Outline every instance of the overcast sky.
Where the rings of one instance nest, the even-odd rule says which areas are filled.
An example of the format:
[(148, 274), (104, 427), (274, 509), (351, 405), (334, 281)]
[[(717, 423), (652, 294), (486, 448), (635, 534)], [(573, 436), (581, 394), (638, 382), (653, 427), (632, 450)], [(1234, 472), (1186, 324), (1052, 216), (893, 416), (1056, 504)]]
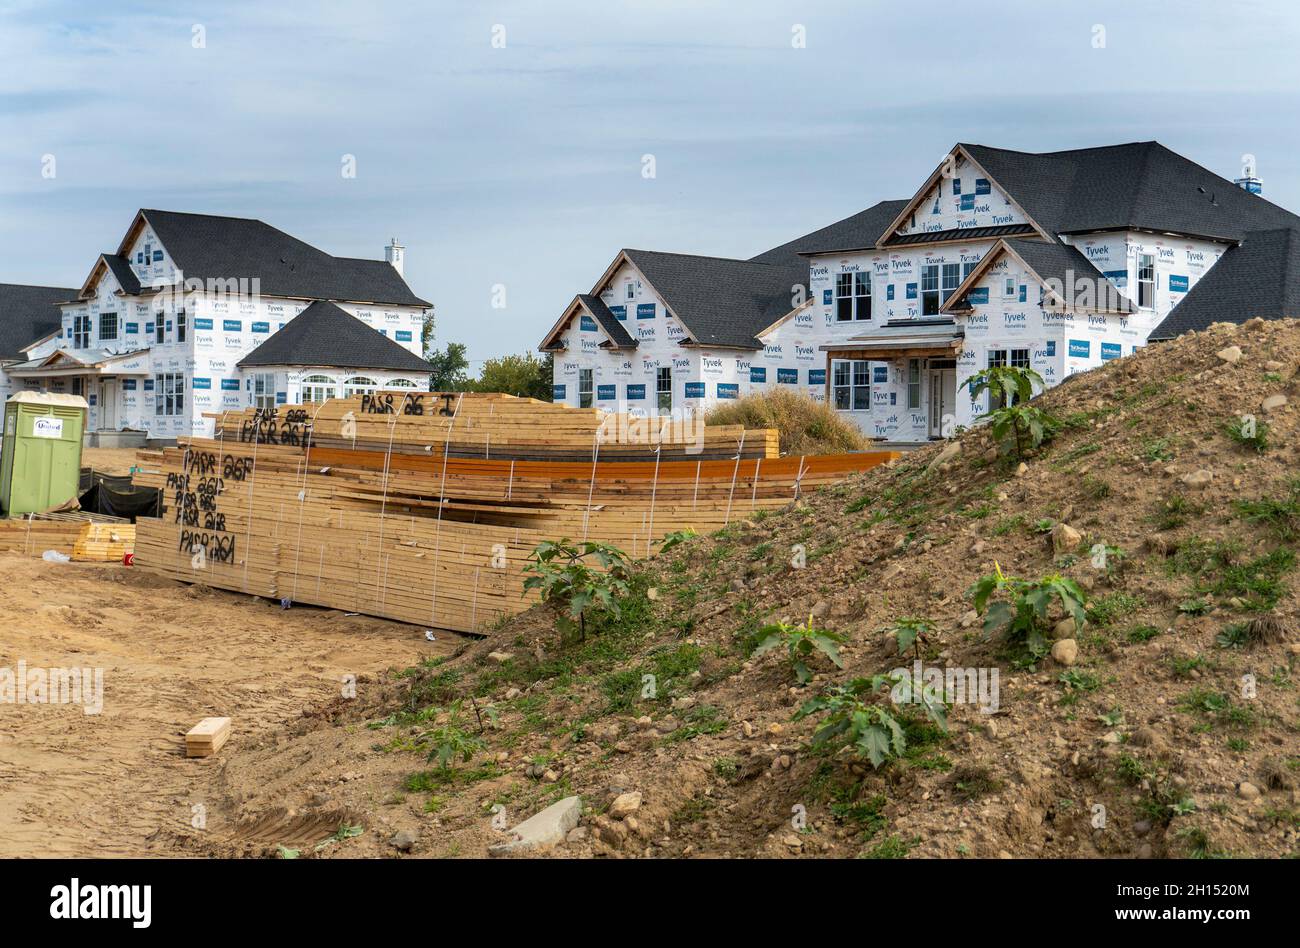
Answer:
[[(865, 2), (849, 0), (655, 0), (284, 3), (0, 2), (0, 282), (80, 286), (99, 251), (114, 250), (137, 207), (257, 217), (332, 254), (380, 258), (390, 236), (407, 246), (407, 281), (437, 308), (437, 342), (464, 341), (473, 360), (533, 349), (575, 292), (587, 292), (621, 246), (744, 258), (886, 199), (909, 197), (957, 140), (1034, 151), (1156, 139), (1227, 178), (1238, 175), (1243, 153), (1255, 154), (1267, 199), (1299, 211), (1300, 4), (1233, 2)], [(491, 306), (496, 284), (506, 287), (506, 309)], [(356, 177), (342, 175), (344, 155), (355, 156)], [(42, 177), (45, 155), (54, 155), (55, 177)], [(654, 178), (643, 176), (644, 155), (654, 155)]]

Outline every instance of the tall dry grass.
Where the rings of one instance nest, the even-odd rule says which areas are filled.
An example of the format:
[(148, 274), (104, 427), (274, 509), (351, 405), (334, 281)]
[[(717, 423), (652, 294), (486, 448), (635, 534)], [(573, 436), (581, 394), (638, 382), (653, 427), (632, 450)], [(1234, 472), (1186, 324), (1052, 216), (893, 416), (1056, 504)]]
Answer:
[(807, 395), (781, 388), (775, 388), (734, 401), (721, 403), (706, 413), (705, 422), (710, 425), (742, 425), (748, 428), (776, 428), (780, 433), (780, 446), (782, 453), (791, 455), (840, 453), (870, 448), (870, 442), (857, 426), (825, 403), (815, 401)]

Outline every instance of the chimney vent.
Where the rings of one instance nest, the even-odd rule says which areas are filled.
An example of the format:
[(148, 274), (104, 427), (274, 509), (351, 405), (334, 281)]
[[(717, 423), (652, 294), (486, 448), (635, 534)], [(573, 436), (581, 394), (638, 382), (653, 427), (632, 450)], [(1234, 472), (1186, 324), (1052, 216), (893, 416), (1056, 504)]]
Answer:
[(385, 247), (385, 260), (393, 266), (400, 276), (404, 276), (403, 270), (404, 264), (404, 246), (400, 245), (394, 236), (389, 245)]

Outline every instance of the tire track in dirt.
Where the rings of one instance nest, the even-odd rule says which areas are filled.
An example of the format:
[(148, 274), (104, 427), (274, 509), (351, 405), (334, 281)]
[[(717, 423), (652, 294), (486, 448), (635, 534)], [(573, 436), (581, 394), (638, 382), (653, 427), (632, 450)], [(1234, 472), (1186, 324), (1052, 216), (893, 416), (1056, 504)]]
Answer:
[[(263, 600), (160, 580), (117, 566), (46, 563), (33, 557), (0, 556), (8, 581), (0, 595), (0, 668), (86, 667), (103, 669), (103, 711), (88, 715), (77, 705), (0, 703), (0, 856), (136, 856), (173, 851), (177, 840), (191, 834), (192, 808), (199, 803), (225, 823), (239, 818), (227, 803), (231, 790), (223, 776), (225, 762), (245, 742), (253, 742), (339, 695), (344, 674), (357, 676), (363, 689), (368, 675), (451, 652), (459, 640), (449, 633), (427, 643), (418, 627), (301, 607), (284, 611)], [(188, 760), (184, 756), (183, 733), (210, 714), (233, 717), (232, 739), (215, 759)]]

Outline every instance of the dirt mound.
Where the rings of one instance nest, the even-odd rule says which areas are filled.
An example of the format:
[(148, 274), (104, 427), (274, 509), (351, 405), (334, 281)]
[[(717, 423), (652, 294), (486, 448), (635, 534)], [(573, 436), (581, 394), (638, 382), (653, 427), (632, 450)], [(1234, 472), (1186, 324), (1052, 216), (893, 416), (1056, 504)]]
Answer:
[[(309, 720), (258, 755), (230, 761), (244, 824), (264, 827), (290, 797), (299, 815), (348, 812), (371, 830), (312, 855), (416, 854), (481, 856), (502, 830), (564, 796), (581, 794), (587, 813), (558, 854), (784, 856), (1277, 856), (1297, 854), (1300, 825), (1295, 540), (1300, 534), (1300, 483), (1294, 479), (1300, 324), (1257, 321), (1186, 336), (1070, 379), (1038, 400), (1059, 422), (1053, 439), (1022, 464), (1002, 454), (984, 427), (710, 537), (693, 539), (651, 561), (620, 616), (580, 643), (560, 643), (551, 613), (539, 608), (517, 617), (455, 659), (410, 670), (330, 719)], [(800, 705), (835, 685), (913, 664), (997, 676), (998, 688), (952, 703), (945, 732), (912, 707), (892, 706), (908, 743), (900, 756), (876, 768), (865, 758), (811, 743), (820, 716), (795, 719)], [(996, 572), (1035, 581), (1060, 573), (1086, 595), (1086, 624), (1074, 630), (1054, 602), (1039, 623), (1053, 637), (1053, 659), (985, 631), (973, 608), (972, 585)], [(842, 671), (817, 652), (806, 659), (812, 679), (801, 687), (782, 649), (751, 657), (775, 621), (808, 624), (839, 636)], [(900, 656), (897, 623), (906, 617), (929, 622), (925, 636)], [(454, 750), (450, 767), (426, 760), (442, 746)]]

